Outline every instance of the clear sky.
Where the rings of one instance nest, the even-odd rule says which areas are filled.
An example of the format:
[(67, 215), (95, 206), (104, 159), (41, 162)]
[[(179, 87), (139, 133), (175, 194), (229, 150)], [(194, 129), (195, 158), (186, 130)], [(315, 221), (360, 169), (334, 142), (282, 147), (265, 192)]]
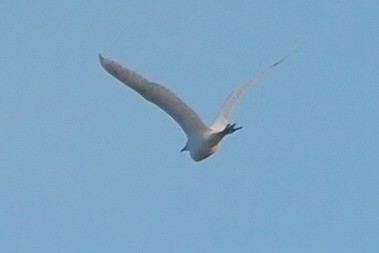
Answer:
[[(379, 2), (374, 0), (266, 1), (137, 1), (2, 1), (0, 12), (0, 244), (1, 252), (65, 252), (349, 252), (379, 252), (379, 70)], [(219, 107), (233, 88), (284, 55), (297, 44), (302, 48), (298, 53), (277, 68), (245, 96), (234, 113), (232, 120), (245, 127), (225, 139), (219, 153), (199, 163), (192, 162), (187, 153), (179, 153), (187, 138), (172, 119), (103, 71), (98, 62), (98, 53), (123, 63), (152, 80), (168, 86), (187, 102), (208, 122), (212, 120)]]

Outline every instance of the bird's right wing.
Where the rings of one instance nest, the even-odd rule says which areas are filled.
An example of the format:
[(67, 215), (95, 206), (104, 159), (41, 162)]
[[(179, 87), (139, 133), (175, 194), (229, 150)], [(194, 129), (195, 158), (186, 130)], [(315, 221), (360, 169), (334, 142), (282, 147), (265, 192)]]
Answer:
[(192, 135), (200, 134), (208, 130), (208, 128), (196, 113), (177, 96), (168, 89), (158, 84), (151, 82), (129, 69), (122, 66), (116, 62), (105, 58), (99, 54), (99, 59), (102, 66), (107, 72), (126, 85), (131, 88), (142, 96), (147, 100), (160, 108), (170, 115), (180, 126), (188, 137)]
[(259, 72), (249, 80), (240, 86), (235, 89), (229, 96), (223, 105), (220, 109), (214, 121), (210, 127), (211, 129), (217, 131), (223, 131), (229, 122), (229, 118), (230, 114), (235, 107), (239, 99), (246, 91), (249, 87), (256, 83), (264, 76), (270, 73), (272, 70), (274, 68), (283, 62), (291, 55), (299, 49), (297, 47), (292, 50), (285, 56), (268, 67), (264, 69)]

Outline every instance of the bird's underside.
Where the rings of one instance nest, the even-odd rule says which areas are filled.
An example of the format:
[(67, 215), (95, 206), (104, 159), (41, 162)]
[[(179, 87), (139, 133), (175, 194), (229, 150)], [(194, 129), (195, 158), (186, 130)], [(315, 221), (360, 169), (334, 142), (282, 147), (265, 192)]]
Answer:
[(163, 86), (148, 80), (131, 70), (122, 66), (116, 62), (105, 58), (99, 54), (99, 59), (102, 66), (108, 73), (133, 90), (150, 102), (154, 104), (164, 111), (177, 122), (187, 136), (187, 144), (181, 151), (189, 151), (192, 159), (196, 161), (201, 161), (216, 152), (222, 139), (227, 135), (231, 134), (242, 128), (229, 123), (229, 117), (238, 100), (245, 91), (253, 84), (259, 81), (263, 76), (268, 74), (272, 69), (288, 58), (287, 57), (295, 51), (291, 51), (291, 53), (287, 55), (267, 68), (261, 71), (251, 79), (237, 88), (232, 92), (219, 111), (213, 123), (208, 126), (204, 123), (194, 110), (181, 100), (178, 96), (168, 89)]

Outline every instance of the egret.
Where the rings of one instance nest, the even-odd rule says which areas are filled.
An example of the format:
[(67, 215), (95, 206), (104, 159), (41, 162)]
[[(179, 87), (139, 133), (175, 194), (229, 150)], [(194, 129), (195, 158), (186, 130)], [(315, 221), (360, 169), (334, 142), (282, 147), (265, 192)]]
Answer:
[(99, 54), (99, 59), (102, 67), (111, 75), (120, 81), (124, 84), (138, 93), (147, 100), (160, 108), (173, 118), (179, 125), (187, 136), (187, 142), (181, 152), (185, 151), (189, 151), (191, 158), (197, 162), (203, 160), (216, 152), (220, 145), (221, 141), (224, 137), (233, 133), (242, 128), (242, 126), (237, 126), (229, 123), (229, 116), (242, 94), (253, 84), (260, 80), (263, 76), (267, 74), (274, 68), (287, 59), (295, 50), (288, 54), (282, 58), (263, 70), (259, 72), (252, 78), (235, 89), (229, 96), (218, 112), (216, 117), (212, 124), (208, 125), (203, 122), (196, 112), (192, 109), (170, 90), (159, 84), (150, 81), (128, 68), (122, 66), (118, 63), (112, 60), (106, 58)]

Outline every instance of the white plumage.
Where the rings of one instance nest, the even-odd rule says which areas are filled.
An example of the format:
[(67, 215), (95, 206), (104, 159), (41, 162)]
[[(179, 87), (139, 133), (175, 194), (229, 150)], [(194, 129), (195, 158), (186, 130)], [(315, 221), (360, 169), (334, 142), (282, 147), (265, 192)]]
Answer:
[(131, 70), (122, 66), (116, 62), (105, 58), (99, 54), (99, 59), (102, 66), (107, 72), (129, 87), (134, 90), (150, 102), (159, 107), (172, 117), (180, 126), (187, 136), (187, 142), (185, 146), (181, 151), (189, 151), (192, 159), (195, 161), (201, 161), (216, 152), (222, 139), (227, 135), (239, 130), (242, 127), (235, 127), (235, 124), (229, 124), (229, 116), (242, 94), (254, 83), (286, 59), (289, 54), (262, 71), (260, 72), (251, 79), (242, 85), (238, 87), (232, 92), (219, 111), (213, 123), (208, 127), (195, 112), (177, 96), (167, 88), (153, 82), (149, 81)]

